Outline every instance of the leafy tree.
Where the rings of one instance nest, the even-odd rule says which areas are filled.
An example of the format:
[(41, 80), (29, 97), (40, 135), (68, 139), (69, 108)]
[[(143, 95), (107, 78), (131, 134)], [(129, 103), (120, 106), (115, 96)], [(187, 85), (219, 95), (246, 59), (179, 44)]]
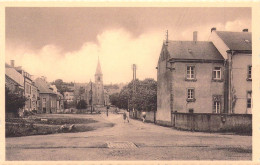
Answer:
[(12, 93), (6, 86), (5, 89), (5, 109), (6, 113), (13, 113), (17, 115), (18, 115), (19, 109), (24, 107), (25, 105), (26, 100), (28, 100), (23, 96), (18, 94)]
[(87, 102), (86, 104), (85, 100), (80, 100), (77, 105), (76, 108), (79, 109), (86, 109), (87, 107)]
[(128, 85), (123, 87), (119, 94), (117, 93), (110, 95), (110, 98), (111, 104), (116, 106), (120, 108), (129, 109), (127, 108), (131, 109), (135, 108), (136, 110), (149, 111), (156, 111), (157, 107), (157, 82), (153, 79), (146, 79), (142, 81), (136, 80), (135, 83), (136, 87), (136, 91), (137, 92), (133, 93), (133, 81), (128, 84)]
[(65, 91), (71, 92), (71, 90), (67, 87), (69, 86), (73, 86), (74, 84), (63, 82), (63, 80), (62, 79), (59, 79), (55, 80), (53, 83), (52, 81), (52, 85), (55, 85), (60, 93), (63, 95)]
[(119, 103), (119, 93), (114, 93), (109, 96), (109, 101), (110, 99), (111, 104), (117, 106)]
[(64, 102), (64, 109), (68, 109), (68, 103), (66, 99)]

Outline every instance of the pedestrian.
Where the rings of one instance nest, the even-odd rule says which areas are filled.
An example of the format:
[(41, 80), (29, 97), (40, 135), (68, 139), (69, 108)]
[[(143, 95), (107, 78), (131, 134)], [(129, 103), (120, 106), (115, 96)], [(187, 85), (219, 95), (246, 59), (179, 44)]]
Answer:
[(143, 122), (145, 122), (146, 114), (146, 112), (142, 112), (142, 116)]
[(123, 114), (124, 124), (127, 117), (126, 113), (124, 112)]
[(108, 105), (107, 107), (107, 111), (106, 114), (108, 118), (108, 111), (110, 107)]

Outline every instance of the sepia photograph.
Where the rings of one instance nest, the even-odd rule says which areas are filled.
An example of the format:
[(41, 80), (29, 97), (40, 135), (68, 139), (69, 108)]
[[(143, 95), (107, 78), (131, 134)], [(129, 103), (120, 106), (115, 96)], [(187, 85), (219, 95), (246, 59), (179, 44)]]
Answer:
[(6, 161), (135, 161), (210, 160), (252, 161), (252, 45), (252, 7), (247, 7), (5, 7), (5, 157)]

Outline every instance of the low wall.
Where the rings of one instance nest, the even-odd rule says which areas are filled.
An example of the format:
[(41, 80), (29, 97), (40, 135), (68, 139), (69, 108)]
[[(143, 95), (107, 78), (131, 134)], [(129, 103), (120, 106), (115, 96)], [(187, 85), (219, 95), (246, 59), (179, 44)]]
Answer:
[[(151, 112), (146, 112), (146, 120), (145, 118), (146, 122), (150, 122), (154, 123), (155, 121), (155, 115), (154, 111), (149, 111)], [(130, 111), (130, 117), (136, 119), (142, 120), (142, 112), (138, 111), (135, 111), (136, 114), (133, 114), (133, 111)]]
[(251, 134), (252, 132), (252, 115), (250, 114), (214, 114), (194, 113), (172, 113), (172, 121), (173, 127), (179, 129), (195, 131), (214, 132), (229, 132)]

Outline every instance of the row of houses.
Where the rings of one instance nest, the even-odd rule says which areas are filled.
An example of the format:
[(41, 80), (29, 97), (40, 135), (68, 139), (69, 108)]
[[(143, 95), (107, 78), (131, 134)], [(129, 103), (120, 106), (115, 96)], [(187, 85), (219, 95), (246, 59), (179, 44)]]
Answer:
[(252, 34), (246, 28), (241, 32), (217, 31), (217, 28), (211, 28), (210, 41), (197, 41), (197, 32), (193, 32), (193, 41), (171, 41), (167, 39), (163, 43), (157, 66), (157, 79), (158, 83), (157, 92), (157, 111), (156, 116), (157, 122), (167, 123), (171, 121), (171, 112), (190, 113), (214, 113), (237, 114), (251, 114), (252, 104)]
[(23, 110), (30, 111), (36, 110), (39, 113), (56, 113), (59, 111), (64, 109), (64, 102), (71, 103), (73, 105), (81, 100), (85, 100), (88, 106), (95, 106), (100, 107), (104, 106), (109, 105), (109, 96), (110, 90), (104, 89), (103, 82), (103, 75), (101, 70), (101, 66), (99, 60), (97, 66), (95, 76), (95, 82), (90, 81), (89, 83), (70, 83), (66, 86), (68, 90), (63, 93), (63, 95), (58, 91), (55, 85), (52, 85), (48, 82), (47, 82), (45, 77), (35, 78), (37, 79), (33, 80), (31, 75), (20, 67), (21, 66), (17, 67), (13, 64), (16, 62), (12, 59), (10, 65), (6, 63), (5, 66), (6, 87), (7, 87), (13, 92), (25, 96), (27, 99)]
[(23, 111), (36, 111), (39, 113), (56, 113), (58, 110), (63, 109), (63, 97), (57, 90), (56, 86), (51, 84), (47, 82), (45, 77), (36, 78), (35, 80), (32, 80), (32, 75), (27, 72), (23, 70), (21, 66), (17, 67), (15, 65), (15, 61), (11, 59), (11, 63), (10, 65), (6, 63), (5, 66), (5, 79), (6, 77), (5, 85), (10, 91), (17, 94), (22, 95), (26, 98), (25, 107), (24, 105)]

